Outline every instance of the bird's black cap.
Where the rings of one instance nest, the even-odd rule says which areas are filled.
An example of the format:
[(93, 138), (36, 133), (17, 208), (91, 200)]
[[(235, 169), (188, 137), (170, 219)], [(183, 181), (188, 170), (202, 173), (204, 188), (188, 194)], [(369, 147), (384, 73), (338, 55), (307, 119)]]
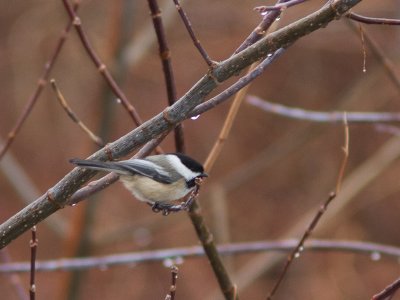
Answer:
[(202, 177), (207, 177), (207, 175), (208, 174), (204, 173), (204, 169), (202, 165), (203, 164), (201, 164), (192, 158), (184, 154), (180, 153), (172, 153), (175, 155), (179, 158), (184, 165), (194, 172), (203, 174), (205, 175)]

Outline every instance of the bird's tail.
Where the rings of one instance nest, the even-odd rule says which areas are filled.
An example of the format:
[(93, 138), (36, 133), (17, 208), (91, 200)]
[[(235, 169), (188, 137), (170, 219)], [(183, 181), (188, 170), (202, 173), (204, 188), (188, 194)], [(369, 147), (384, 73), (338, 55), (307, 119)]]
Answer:
[(110, 172), (114, 172), (121, 175), (130, 175), (131, 173), (122, 167), (116, 162), (107, 162), (91, 160), (73, 159), (72, 158), (69, 162), (83, 168), (102, 171)]

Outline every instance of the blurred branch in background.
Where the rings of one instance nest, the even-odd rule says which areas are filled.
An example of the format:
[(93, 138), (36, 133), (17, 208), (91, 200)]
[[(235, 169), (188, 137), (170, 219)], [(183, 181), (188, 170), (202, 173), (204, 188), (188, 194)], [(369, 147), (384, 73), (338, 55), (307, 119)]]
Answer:
[[(289, 118), (315, 122), (336, 123), (344, 122), (344, 113), (336, 111), (331, 112), (311, 111), (300, 108), (290, 107), (268, 101), (255, 96), (251, 95), (247, 97), (247, 102), (267, 112), (280, 115)], [(349, 123), (357, 123), (361, 122), (368, 123), (391, 122), (400, 122), (400, 113), (380, 112), (346, 112), (346, 118)]]
[[(19, 131), (31, 112), (38, 99), (44, 88), (50, 75), (50, 73), (63, 47), (69, 32), (72, 26), (72, 21), (70, 21), (62, 32), (57, 43), (55, 48), (49, 60), (45, 63), (42, 75), (39, 77), (36, 88), (28, 100), (21, 114), (18, 118), (12, 130), (8, 133), (8, 137), (0, 151), (0, 161), (8, 149), (10, 147)], [(79, 7), (80, 0), (75, 0), (73, 7), (71, 8), (75, 13)]]
[[(133, 39), (127, 45), (124, 49), (121, 55), (123, 65), (131, 67), (135, 65), (142, 60), (156, 40), (156, 39), (153, 33), (154, 32), (154, 28), (153, 24), (150, 24), (139, 30), (138, 36)], [(176, 15), (176, 10), (174, 6), (170, 5), (171, 0), (164, 0), (161, 5), (162, 19), (164, 28), (167, 29), (174, 23), (177, 18)], [(190, 2), (189, 0), (185, 0), (185, 2)], [(183, 2), (183, 0), (180, 1)]]
[[(103, 267), (138, 264), (147, 262), (162, 261), (172, 258), (188, 258), (201, 257), (205, 255), (204, 250), (201, 246), (193, 246), (191, 247), (176, 248), (127, 253), (116, 254), (104, 256), (81, 258), (67, 258), (44, 261), (37, 261), (36, 271), (41, 272), (46, 272), (80, 270)], [(304, 252), (340, 252), (364, 255), (371, 257), (371, 255), (390, 258), (397, 261), (400, 257), (400, 248), (391, 246), (367, 242), (353, 241), (331, 240), (311, 239), (307, 241)], [(288, 252), (293, 250), (299, 240), (289, 239), (288, 240), (268, 241), (261, 241), (240, 243), (224, 244), (218, 246), (218, 252), (222, 255), (235, 255), (262, 252)], [(0, 265), (0, 273), (23, 272), (30, 272), (30, 262), (14, 262)]]

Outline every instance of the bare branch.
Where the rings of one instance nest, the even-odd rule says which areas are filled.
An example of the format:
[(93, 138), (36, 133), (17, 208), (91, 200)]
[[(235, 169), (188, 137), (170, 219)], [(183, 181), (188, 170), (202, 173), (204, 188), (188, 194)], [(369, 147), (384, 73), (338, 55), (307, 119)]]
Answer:
[(176, 285), (178, 277), (178, 269), (175, 265), (171, 267), (171, 283), (169, 295), (166, 295), (168, 296), (164, 299), (174, 300), (175, 299), (176, 291)]
[[(43, 261), (38, 261), (36, 265), (36, 270), (41, 272), (64, 271), (83, 270), (95, 268), (102, 266), (109, 267), (121, 265), (128, 265), (159, 261), (164, 261), (165, 259), (178, 257), (185, 258), (192, 258), (206, 255), (202, 246), (193, 246), (191, 247), (175, 248), (157, 250), (123, 253), (96, 257), (74, 258), (66, 258)], [(328, 240), (311, 239), (307, 241), (304, 252), (340, 252), (364, 255), (369, 257), (373, 254), (377, 253), (383, 257), (391, 258), (396, 261), (400, 258), (400, 248), (392, 246), (366, 242), (356, 241)], [(221, 255), (236, 255), (262, 252), (291, 251), (298, 244), (298, 240), (290, 239), (291, 240), (269, 241), (262, 241), (238, 243), (220, 245), (216, 248)], [(15, 262), (13, 263), (5, 263), (0, 265), (0, 273), (21, 272), (30, 272), (30, 262)]]
[(73, 24), (84, 47), (89, 56), (113, 92), (121, 102), (124, 107), (133, 120), (138, 127), (142, 122), (141, 118), (134, 107), (129, 101), (112, 76), (108, 70), (106, 66), (101, 60), (94, 50), (87, 37), (85, 32), (82, 27), (81, 20), (74, 11), (67, 0), (63, 0), (63, 3), (70, 18), (73, 22)]
[(35, 276), (36, 268), (36, 261), (37, 251), (38, 241), (36, 235), (36, 226), (33, 226), (31, 230), (31, 235), (32, 237), (30, 243), (31, 254), (30, 271), (30, 289), (29, 287), (30, 300), (35, 300), (36, 292)]
[[(344, 116), (343, 112), (335, 111), (331, 112), (313, 111), (298, 108), (290, 107), (264, 100), (256, 96), (250, 95), (252, 96), (247, 96), (247, 102), (268, 112), (290, 118), (317, 122), (336, 123), (344, 122)], [(400, 122), (400, 113), (396, 113), (384, 112), (380, 113), (368, 112), (346, 112), (347, 122), (352, 123), (369, 122), (373, 123), (392, 122)]]
[[(363, 30), (363, 36), (364, 40), (368, 47), (371, 52), (381, 65), (383, 66), (389, 77), (395, 85), (397, 89), (400, 89), (400, 79), (397, 73), (397, 67), (388, 57), (383, 50), (379, 45), (379, 44), (367, 31)], [(352, 29), (355, 34), (359, 35), (359, 25), (353, 22), (346, 18), (346, 24)]]
[(296, 246), (291, 252), (288, 257), (281, 273), (273, 288), (266, 299), (270, 300), (274, 296), (281, 284), (287, 273), (295, 258), (299, 258), (301, 254), (304, 250), (304, 246), (306, 241), (311, 235), (315, 229), (319, 221), (323, 215), (326, 211), (329, 205), (336, 197), (338, 193), (341, 183), (346, 165), (347, 165), (349, 149), (349, 138), (348, 127), (345, 114), (344, 118), (345, 135), (344, 156), (341, 165), (336, 184), (336, 188), (335, 192), (331, 192), (325, 202), (321, 206), (312, 220), (309, 224), (306, 230), (300, 240)]
[(266, 68), (285, 51), (282, 47), (275, 52), (275, 53), (270, 55), (256, 67), (250, 72), (242, 77), (235, 83), (222, 92), (216, 96), (199, 105), (194, 108), (190, 115), (192, 117), (199, 115), (211, 109), (225, 101), (229, 99), (233, 95), (240, 91), (244, 87), (250, 83), (263, 73)]
[(373, 300), (387, 300), (392, 299), (400, 287), (400, 278), (399, 278), (389, 285), (383, 290), (377, 294), (376, 294), (370, 299)]
[(254, 8), (254, 9), (262, 14), (264, 14), (270, 11), (282, 11), (292, 6), (294, 6), (302, 3), (308, 0), (291, 0), (283, 3), (279, 3), (273, 6), (259, 6)]
[[(171, 105), (176, 101), (177, 97), (176, 86), (173, 71), (171, 59), (171, 54), (169, 49), (163, 24), (161, 16), (161, 11), (158, 5), (157, 0), (148, 0), (149, 8), (150, 6), (151, 15), (159, 46), (159, 53), (162, 64), (167, 93), (168, 100), (168, 104)], [(185, 146), (184, 139), (183, 124), (179, 124), (174, 128), (175, 139), (175, 143), (176, 151), (183, 153), (185, 152)]]
[(400, 25), (400, 20), (398, 19), (378, 18), (372, 17), (368, 17), (364, 16), (351, 12), (346, 15), (348, 18), (358, 22), (364, 23), (370, 25)]
[(50, 82), (53, 89), (56, 94), (58, 101), (72, 121), (78, 125), (89, 137), (95, 144), (101, 147), (105, 146), (105, 144), (100, 137), (94, 134), (79, 118), (73, 111), (57, 86), (55, 79), (51, 79)]
[(173, 0), (177, 9), (186, 28), (195, 46), (209, 67), (212, 67), (216, 64), (210, 58), (206, 51), (202, 46), (199, 40), (196, 36), (193, 30), (191, 23), (183, 9), (180, 4), (179, 0)]
[[(241, 45), (236, 49), (235, 54), (240, 52), (256, 42), (261, 39), (270, 28), (273, 23), (274, 22), (279, 18), (281, 14), (281, 10), (274, 10), (276, 11), (272, 11), (265, 13), (262, 19), (262, 20), (256, 27), (249, 35)], [(291, 0), (278, 0), (276, 5), (277, 5), (283, 4)]]

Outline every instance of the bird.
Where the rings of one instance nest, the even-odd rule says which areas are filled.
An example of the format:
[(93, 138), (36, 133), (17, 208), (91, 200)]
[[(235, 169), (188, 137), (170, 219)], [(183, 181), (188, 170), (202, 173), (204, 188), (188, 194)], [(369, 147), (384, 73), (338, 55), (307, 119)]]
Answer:
[(76, 159), (71, 159), (70, 162), (81, 168), (117, 173), (120, 177), (120, 180), (124, 185), (138, 200), (149, 203), (151, 205), (160, 203), (166, 203), (183, 198), (196, 188), (196, 180), (201, 179), (208, 176), (201, 163), (190, 157), (181, 153), (165, 153), (167, 154), (151, 155), (142, 159), (136, 158), (119, 161), (105, 161)]

